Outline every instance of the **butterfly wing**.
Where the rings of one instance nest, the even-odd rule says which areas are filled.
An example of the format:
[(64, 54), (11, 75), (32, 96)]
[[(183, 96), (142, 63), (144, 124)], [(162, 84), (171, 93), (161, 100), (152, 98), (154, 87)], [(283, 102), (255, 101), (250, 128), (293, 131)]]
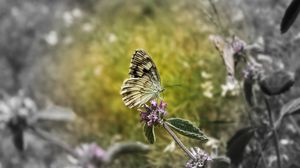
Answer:
[(234, 66), (235, 68), (234, 63), (234, 52), (232, 48), (229, 44), (226, 43), (224, 47), (222, 56), (224, 63), (225, 64), (228, 75), (233, 76), (234, 76), (235, 73)]
[(131, 60), (130, 71), (129, 70), (130, 79), (125, 80), (121, 88), (121, 94), (123, 98), (123, 102), (124, 102), (126, 106), (130, 108), (139, 107), (145, 104), (149, 101), (159, 96), (159, 93), (163, 90), (160, 83), (160, 77), (157, 70), (156, 66), (150, 56), (143, 50), (136, 50)]
[(234, 56), (234, 52), (231, 46), (227, 43), (228, 44), (225, 44), (223, 51), (223, 57), (222, 57), (226, 68), (227, 74), (227, 80), (226, 78), (228, 85), (229, 83), (232, 87), (235, 86), (236, 82), (235, 75), (235, 67)]
[(156, 66), (150, 56), (143, 50), (136, 50), (132, 57), (131, 62), (129, 74), (131, 78), (141, 78), (144, 76), (148, 76), (151, 80), (160, 82), (160, 77), (157, 70)]
[(222, 58), (225, 65), (228, 76), (234, 78), (235, 70), (234, 56), (234, 52), (230, 43), (226, 42), (222, 37), (218, 36), (211, 36), (210, 38), (213, 42), (217, 50), (219, 51), (220, 55)]
[(125, 105), (130, 108), (139, 107), (147, 103), (148, 101), (157, 97), (159, 92), (160, 92), (157, 88), (158, 83), (155, 83), (150, 80), (148, 76), (144, 76), (141, 78), (132, 78), (125, 80), (122, 86), (121, 91), (122, 99)]

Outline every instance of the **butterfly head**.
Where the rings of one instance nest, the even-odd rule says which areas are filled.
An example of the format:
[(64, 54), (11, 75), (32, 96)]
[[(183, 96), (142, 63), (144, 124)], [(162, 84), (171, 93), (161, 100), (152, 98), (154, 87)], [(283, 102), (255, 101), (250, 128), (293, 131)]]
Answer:
[(158, 94), (159, 94), (165, 90), (165, 89), (162, 85), (161, 86), (159, 82), (156, 86), (156, 90)]

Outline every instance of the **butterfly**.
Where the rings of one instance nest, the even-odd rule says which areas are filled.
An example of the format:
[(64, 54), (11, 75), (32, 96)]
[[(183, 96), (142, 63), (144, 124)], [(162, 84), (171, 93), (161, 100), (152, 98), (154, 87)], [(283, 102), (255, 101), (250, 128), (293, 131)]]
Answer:
[(243, 41), (234, 36), (232, 39), (228, 40), (221, 37), (220, 36), (212, 35), (211, 37), (210, 35), (210, 40), (214, 43), (215, 47), (218, 51), (223, 60), (224, 64), (226, 68), (227, 74), (227, 82), (233, 84), (236, 82), (235, 77), (235, 68), (240, 59), (239, 57), (241, 53), (239, 52), (242, 52), (245, 44), (244, 43)]
[(122, 85), (120, 94), (122, 95), (122, 99), (125, 105), (130, 108), (139, 107), (145, 104), (149, 101), (159, 97), (159, 94), (165, 89), (161, 86), (160, 77), (155, 64), (151, 58), (144, 50), (139, 49), (135, 51), (132, 57), (129, 72), (130, 78), (125, 80)]

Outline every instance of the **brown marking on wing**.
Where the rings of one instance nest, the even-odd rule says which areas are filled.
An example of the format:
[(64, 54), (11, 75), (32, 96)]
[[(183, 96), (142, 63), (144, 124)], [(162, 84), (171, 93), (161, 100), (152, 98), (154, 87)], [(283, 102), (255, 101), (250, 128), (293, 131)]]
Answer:
[(129, 74), (131, 78), (142, 78), (143, 76), (147, 76), (152, 80), (159, 81), (160, 83), (160, 79), (156, 66), (150, 56), (143, 50), (136, 50), (132, 57), (131, 62)]

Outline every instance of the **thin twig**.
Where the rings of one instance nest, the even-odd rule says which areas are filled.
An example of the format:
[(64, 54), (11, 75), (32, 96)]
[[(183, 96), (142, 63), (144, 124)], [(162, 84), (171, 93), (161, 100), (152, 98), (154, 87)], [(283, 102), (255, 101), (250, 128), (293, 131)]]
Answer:
[(221, 20), (220, 15), (215, 4), (212, 0), (209, 0), (209, 3), (212, 9), (213, 13), (216, 17), (218, 25), (218, 28), (220, 28), (221, 32), (224, 34), (228, 33), (227, 32), (225, 28), (224, 28), (222, 23)]
[(268, 134), (266, 138), (259, 146), (260, 153), (259, 154), (254, 168), (257, 168), (259, 164), (261, 158), (262, 158), (264, 165), (264, 167), (268, 167), (266, 165), (265, 157), (264, 159), (264, 155), (263, 151), (264, 152), (266, 148), (268, 143), (267, 143), (269, 139), (270, 139), (273, 134), (273, 133), (269, 134)]
[(274, 135), (273, 137), (276, 152), (277, 158), (277, 163), (279, 168), (281, 168), (281, 161), (279, 147), (278, 139), (278, 135), (274, 125), (274, 120), (273, 122), (272, 114), (271, 110), (270, 105), (266, 97), (264, 97), (265, 102), (267, 109), (269, 118), (270, 126), (272, 127), (272, 131)]
[(79, 157), (69, 145), (64, 143), (61, 141), (57, 139), (53, 138), (53, 135), (49, 134), (48, 133), (43, 131), (40, 129), (36, 128), (32, 126), (28, 128), (33, 131), (33, 132), (36, 135), (48, 141), (53, 144), (58, 146), (66, 151), (74, 157), (76, 158), (80, 158)]
[(205, 19), (216, 27), (219, 28), (219, 25), (210, 14), (209, 12), (208, 12), (204, 9), (200, 9), (200, 13), (206, 17)]
[(172, 137), (175, 141), (180, 147), (190, 158), (194, 160), (196, 159), (195, 157), (184, 145), (176, 135), (170, 128), (167, 124), (168, 123), (163, 122), (162, 124), (163, 126)]

